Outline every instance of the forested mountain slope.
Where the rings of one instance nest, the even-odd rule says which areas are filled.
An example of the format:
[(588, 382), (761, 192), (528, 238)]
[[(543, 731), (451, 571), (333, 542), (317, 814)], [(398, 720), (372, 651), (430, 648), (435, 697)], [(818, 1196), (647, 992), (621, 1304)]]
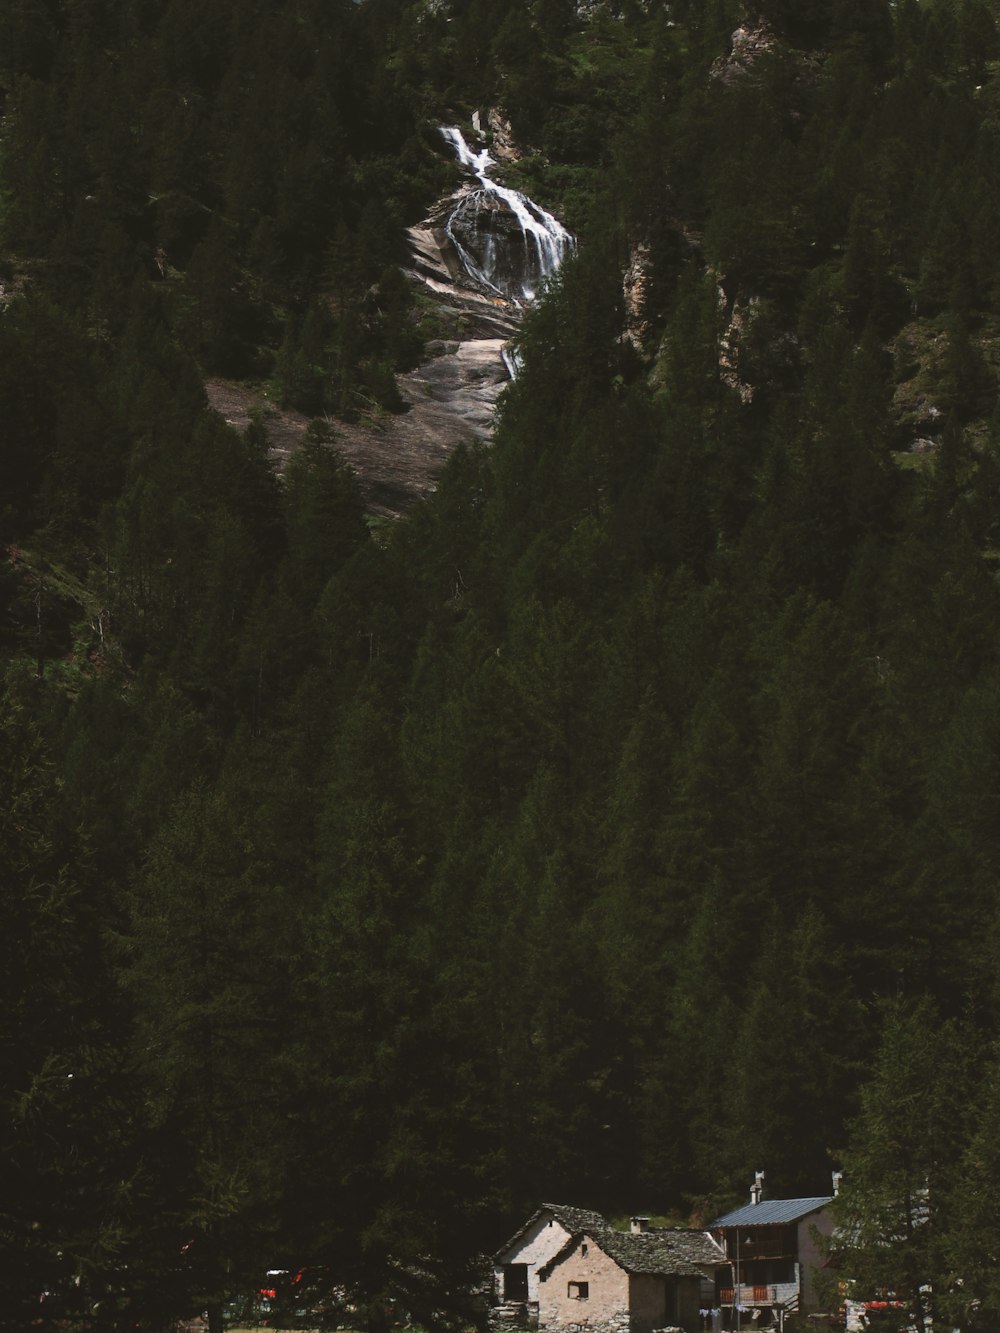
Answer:
[[(269, 1266), (322, 1265), (354, 1293), (394, 1292), (418, 1318), (445, 1318), (463, 1262), (542, 1196), (706, 1217), (764, 1167), (772, 1194), (823, 1192), (831, 1164), (847, 1167), (857, 1275), (896, 1286), (930, 1280), (954, 1323), (1000, 1311), (995, 1262), (982, 1251), (996, 1196), (1000, 647), (1000, 309), (1000, 13), (994, 0), (782, 0), (612, 4), (291, 0), (21, 0), (4, 8), (0, 41), (3, 309), (0, 319), (0, 596), (3, 943), (0, 1271), (8, 1275), (0, 1324), (76, 1314), (94, 1327), (128, 1326), (223, 1303)], [(533, 152), (510, 173), (581, 236), (580, 254), (523, 325), (522, 361), (490, 448), (458, 449), (434, 497), (392, 526), (373, 525), (335, 446), (339, 421), (397, 407), (394, 374), (417, 362), (428, 327), (405, 279), (405, 230), (454, 179), (435, 127), (497, 103)], [(239, 434), (206, 408), (205, 377), (246, 379), (317, 420), (279, 481), (261, 420)], [(624, 272), (640, 276), (642, 308), (626, 312)], [(920, 1224), (900, 1242), (896, 1221), (917, 1199)]]

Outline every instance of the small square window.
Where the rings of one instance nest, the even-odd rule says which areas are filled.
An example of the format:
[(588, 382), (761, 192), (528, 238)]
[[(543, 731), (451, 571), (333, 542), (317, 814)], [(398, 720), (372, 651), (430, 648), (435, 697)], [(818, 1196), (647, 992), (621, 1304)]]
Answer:
[(585, 1257), (588, 1255), (588, 1243), (581, 1243), (581, 1255)]
[(568, 1282), (568, 1297), (572, 1299), (584, 1300), (589, 1299), (589, 1282)]

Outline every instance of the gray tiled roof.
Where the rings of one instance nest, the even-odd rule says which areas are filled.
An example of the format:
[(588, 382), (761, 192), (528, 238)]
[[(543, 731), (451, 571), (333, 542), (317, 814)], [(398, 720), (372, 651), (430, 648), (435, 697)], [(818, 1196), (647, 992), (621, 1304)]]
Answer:
[(663, 1237), (681, 1254), (696, 1266), (713, 1266), (727, 1262), (725, 1254), (713, 1237), (706, 1231), (700, 1231), (683, 1228), (654, 1229), (653, 1234)]
[(704, 1233), (684, 1230), (655, 1228), (643, 1233), (636, 1233), (605, 1230), (594, 1236), (595, 1242), (627, 1272), (637, 1274), (651, 1274), (674, 1277), (681, 1276), (702, 1276), (702, 1269), (726, 1263), (725, 1255), (714, 1241)]
[(705, 1233), (678, 1229), (654, 1229), (641, 1233), (622, 1232), (606, 1226), (598, 1229), (585, 1228), (573, 1235), (556, 1255), (539, 1269), (539, 1275), (545, 1277), (572, 1250), (583, 1236), (587, 1236), (625, 1271), (631, 1274), (648, 1274), (670, 1277), (701, 1277), (707, 1268), (726, 1263), (725, 1255), (713, 1239)]
[(734, 1226), (779, 1224), (795, 1221), (832, 1202), (832, 1196), (817, 1197), (785, 1200), (764, 1200), (756, 1204), (747, 1204), (718, 1218), (710, 1224), (711, 1228)]
[(555, 1218), (565, 1229), (571, 1233), (587, 1230), (607, 1228), (608, 1224), (605, 1218), (600, 1214), (594, 1211), (586, 1209), (549, 1203), (544, 1203), (541, 1208), (542, 1212), (551, 1212)]
[(594, 1211), (567, 1205), (546, 1203), (541, 1205), (495, 1254), (495, 1258), (499, 1258), (510, 1250), (525, 1232), (537, 1221), (548, 1214), (554, 1217), (570, 1235), (586, 1230), (596, 1232), (609, 1226), (606, 1220), (601, 1214)]

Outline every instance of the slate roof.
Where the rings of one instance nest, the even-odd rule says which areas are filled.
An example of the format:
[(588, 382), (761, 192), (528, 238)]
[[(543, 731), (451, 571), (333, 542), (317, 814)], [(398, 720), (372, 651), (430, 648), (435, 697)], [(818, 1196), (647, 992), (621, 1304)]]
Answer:
[(833, 1196), (818, 1197), (787, 1200), (764, 1200), (756, 1204), (747, 1204), (719, 1217), (710, 1224), (710, 1228), (750, 1225), (764, 1225), (788, 1223), (798, 1220), (832, 1202)]
[(547, 1211), (552, 1213), (555, 1218), (565, 1229), (571, 1233), (592, 1229), (601, 1229), (609, 1227), (606, 1219), (600, 1214), (591, 1210), (555, 1204), (543, 1204), (541, 1209), (543, 1213)]
[(727, 1263), (725, 1252), (707, 1231), (699, 1231), (683, 1228), (654, 1229), (653, 1234), (666, 1238), (677, 1251), (693, 1264), (700, 1267)]
[(600, 1214), (594, 1211), (567, 1205), (546, 1203), (541, 1205), (495, 1254), (494, 1258), (498, 1259), (513, 1247), (523, 1234), (527, 1231), (541, 1218), (548, 1214), (554, 1217), (566, 1231), (573, 1235), (586, 1230), (595, 1233), (608, 1227), (606, 1219)]
[(655, 1228), (643, 1233), (622, 1232), (607, 1230), (594, 1237), (596, 1243), (627, 1272), (634, 1274), (651, 1274), (671, 1277), (684, 1276), (701, 1277), (703, 1267), (726, 1263), (725, 1256), (718, 1245), (704, 1233)]
[(678, 1229), (657, 1228), (641, 1233), (622, 1232), (605, 1226), (600, 1229), (585, 1228), (572, 1236), (557, 1254), (538, 1270), (540, 1276), (546, 1277), (564, 1256), (573, 1250), (583, 1235), (591, 1239), (627, 1273), (671, 1277), (702, 1277), (704, 1268), (726, 1263), (725, 1255), (715, 1241), (705, 1233)]

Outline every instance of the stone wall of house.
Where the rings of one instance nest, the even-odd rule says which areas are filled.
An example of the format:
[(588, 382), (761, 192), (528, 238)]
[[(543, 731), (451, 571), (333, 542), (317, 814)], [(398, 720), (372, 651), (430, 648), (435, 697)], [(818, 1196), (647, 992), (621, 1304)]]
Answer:
[(684, 1329), (695, 1330), (700, 1329), (701, 1283), (697, 1277), (684, 1277), (669, 1279), (647, 1275), (633, 1275), (630, 1279), (631, 1333), (662, 1333), (666, 1327), (679, 1326)]
[(804, 1313), (818, 1311), (820, 1304), (816, 1290), (816, 1271), (826, 1262), (826, 1256), (813, 1232), (818, 1233), (818, 1237), (827, 1237), (833, 1232), (833, 1220), (828, 1207), (821, 1211), (807, 1216), (798, 1223), (800, 1290), (800, 1310)]
[(501, 1302), (490, 1307), (487, 1317), (488, 1328), (495, 1333), (518, 1333), (522, 1330), (534, 1330), (538, 1328), (538, 1307), (536, 1302)]
[(630, 1290), (631, 1326), (632, 1333), (649, 1333), (675, 1321), (674, 1313), (670, 1306), (667, 1284), (665, 1278), (648, 1275), (631, 1275), (629, 1282)]
[(506, 1252), (500, 1256), (496, 1262), (494, 1276), (496, 1297), (499, 1302), (504, 1300), (503, 1279), (503, 1266), (512, 1263), (523, 1263), (527, 1265), (528, 1303), (538, 1301), (538, 1269), (554, 1256), (570, 1238), (570, 1234), (560, 1223), (550, 1216), (544, 1215)]
[[(797, 1275), (795, 1280), (784, 1283), (772, 1283), (767, 1285), (773, 1286), (775, 1295), (775, 1303), (795, 1308), (799, 1305), (800, 1289)], [(797, 1274), (800, 1267), (796, 1264), (795, 1270)]]
[(699, 1311), (701, 1307), (701, 1281), (697, 1278), (682, 1278), (677, 1281), (675, 1306), (671, 1313), (673, 1323), (689, 1330), (700, 1329), (702, 1325)]
[[(546, 1330), (561, 1330), (565, 1333), (631, 1333), (629, 1310), (629, 1277), (591, 1238), (584, 1237), (560, 1259), (539, 1283), (539, 1325)], [(585, 1299), (571, 1293), (570, 1284), (587, 1283), (588, 1293)]]

